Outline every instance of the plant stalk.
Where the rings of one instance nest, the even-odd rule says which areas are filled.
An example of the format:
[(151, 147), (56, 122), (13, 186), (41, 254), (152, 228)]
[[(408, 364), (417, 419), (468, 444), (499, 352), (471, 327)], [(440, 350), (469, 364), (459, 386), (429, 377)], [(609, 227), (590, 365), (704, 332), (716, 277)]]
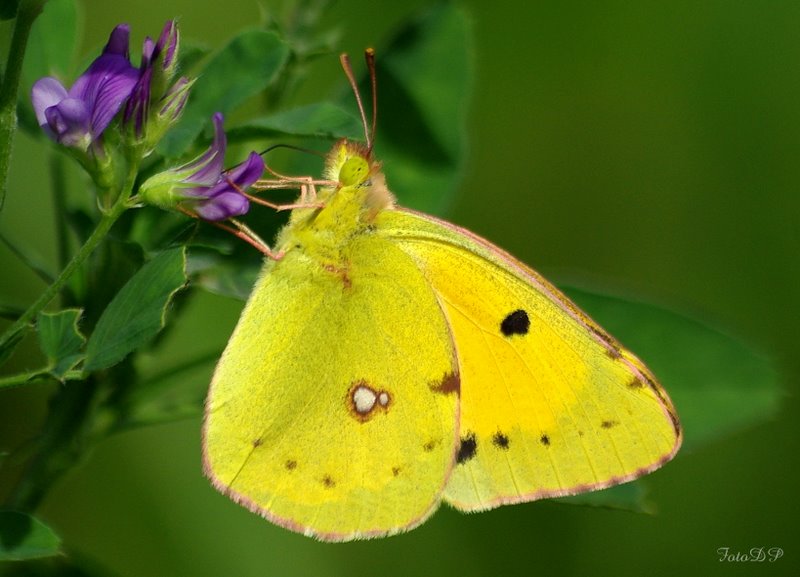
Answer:
[(22, 0), (19, 5), (5, 70), (5, 74), (0, 85), (0, 210), (2, 210), (5, 198), (9, 168), (14, 136), (17, 126), (17, 118), (16, 109), (20, 82), (25, 51), (32, 26), (35, 20), (42, 11), (45, 0)]

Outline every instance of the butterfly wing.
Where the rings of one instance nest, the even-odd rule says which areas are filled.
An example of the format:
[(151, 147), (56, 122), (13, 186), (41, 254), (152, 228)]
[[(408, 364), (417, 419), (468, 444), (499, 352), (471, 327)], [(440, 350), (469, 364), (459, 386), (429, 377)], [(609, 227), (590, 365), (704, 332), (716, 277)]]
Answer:
[(656, 469), (675, 455), (682, 437), (672, 402), (647, 368), (534, 271), (474, 234), (431, 217), (403, 209), (381, 213), (377, 225), (419, 264), (443, 306), (455, 342), (461, 377), (460, 440), (455, 467), (445, 491), (445, 499), (461, 510), (482, 510), (503, 504), (578, 493), (628, 481)]
[(436, 508), (451, 469), (457, 437), (458, 378), (454, 350), (442, 309), (422, 274), (409, 257), (386, 239), (366, 239), (352, 243), (346, 269), (325, 268), (299, 250), (289, 251), (282, 261), (267, 263), (216, 370), (209, 394), (204, 425), (204, 469), (218, 489), (279, 525), (327, 540), (342, 540), (395, 533), (418, 525)]

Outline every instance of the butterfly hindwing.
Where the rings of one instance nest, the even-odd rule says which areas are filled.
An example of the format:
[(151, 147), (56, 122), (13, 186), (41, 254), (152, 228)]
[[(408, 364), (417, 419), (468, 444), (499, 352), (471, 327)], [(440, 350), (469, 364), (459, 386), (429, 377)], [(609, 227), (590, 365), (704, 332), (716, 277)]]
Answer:
[(436, 508), (452, 466), (457, 437), (459, 380), (454, 348), (442, 309), (423, 275), (408, 256), (387, 240), (366, 236), (350, 244), (346, 270), (327, 269), (298, 250), (288, 253), (282, 261), (267, 263), (215, 373), (208, 400), (204, 432), (204, 469), (219, 489), (277, 523), (330, 541), (395, 533), (419, 524)]
[(437, 219), (405, 210), (391, 210), (379, 215), (378, 228), (415, 259), (440, 301), (455, 342), (461, 376), (460, 439), (456, 464), (445, 491), (445, 499), (461, 510), (482, 510), (502, 504), (577, 493), (625, 482), (653, 470), (671, 458), (680, 444), (680, 430), (669, 398), (643, 364), (597, 326), (540, 276), (478, 236)]

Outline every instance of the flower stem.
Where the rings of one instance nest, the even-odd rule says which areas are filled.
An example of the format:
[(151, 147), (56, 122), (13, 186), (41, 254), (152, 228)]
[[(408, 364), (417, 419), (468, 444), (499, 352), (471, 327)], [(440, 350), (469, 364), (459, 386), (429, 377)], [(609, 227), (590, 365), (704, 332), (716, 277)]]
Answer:
[(108, 212), (103, 214), (97, 226), (88, 239), (68, 263), (56, 279), (40, 296), (5, 332), (0, 339), (0, 350), (13, 339), (32, 322), (35, 318), (59, 292), (72, 275), (83, 263), (105, 237), (114, 223), (121, 215), (127, 207), (124, 203), (118, 203)]
[(5, 76), (0, 84), (0, 210), (2, 210), (6, 193), (7, 179), (14, 135), (17, 127), (17, 120), (16, 111), (18, 90), (20, 81), (25, 50), (32, 25), (42, 10), (45, 0), (22, 0), (19, 5), (13, 34), (10, 46), (5, 69)]

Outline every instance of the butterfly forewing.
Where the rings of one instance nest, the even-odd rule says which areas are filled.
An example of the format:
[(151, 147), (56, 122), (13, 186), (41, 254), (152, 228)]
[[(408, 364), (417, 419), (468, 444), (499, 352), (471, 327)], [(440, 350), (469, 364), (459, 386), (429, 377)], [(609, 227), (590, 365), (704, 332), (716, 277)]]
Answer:
[(409, 211), (395, 210), (380, 214), (379, 229), (416, 260), (442, 305), (456, 346), (461, 378), (461, 413), (457, 462), (446, 489), (444, 498), (462, 510), (480, 510), (503, 504), (593, 490), (630, 480), (656, 468), (674, 456), (680, 443), (680, 428), (667, 395), (640, 361), (614, 341), (540, 276), (481, 238), (447, 223)]

